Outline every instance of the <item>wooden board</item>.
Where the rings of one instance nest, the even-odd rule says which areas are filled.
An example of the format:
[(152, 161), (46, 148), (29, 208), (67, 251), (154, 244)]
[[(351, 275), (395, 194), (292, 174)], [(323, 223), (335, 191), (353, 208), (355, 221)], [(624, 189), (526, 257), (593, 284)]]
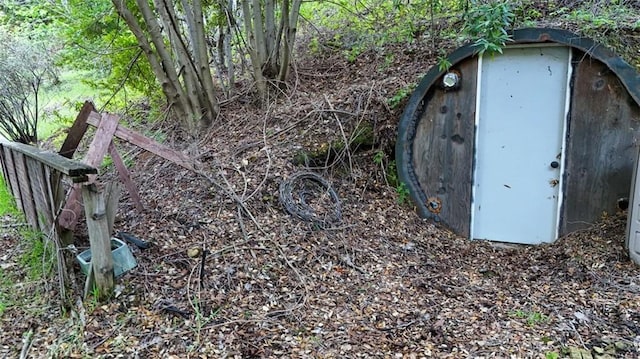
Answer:
[(121, 196), (122, 190), (121, 186), (116, 182), (111, 182), (106, 185), (103, 194), (105, 198), (108, 229), (108, 233), (111, 234), (115, 231), (113, 231), (119, 201)]
[(32, 228), (39, 229), (38, 214), (36, 210), (35, 203), (33, 199), (33, 195), (30, 184), (30, 180), (26, 165), (26, 156), (22, 153), (13, 151), (14, 156), (13, 160), (16, 172), (17, 179), (20, 190), (20, 198), (22, 205), (23, 212), (28, 222)]
[(41, 232), (48, 235), (51, 231), (53, 222), (53, 214), (50, 209), (51, 207), (48, 194), (50, 191), (48, 187), (48, 180), (45, 176), (43, 164), (32, 158), (27, 158), (26, 161), (28, 176), (30, 180), (32, 196), (37, 216), (38, 227)]
[(49, 198), (49, 210), (53, 215), (54, 219), (56, 218), (60, 210), (62, 205), (65, 198), (65, 194), (64, 185), (62, 182), (62, 177), (61, 173), (54, 170), (47, 166), (44, 166), (44, 176), (48, 181), (48, 185), (47, 187), (48, 191), (47, 195)]
[(114, 287), (114, 267), (113, 256), (111, 250), (111, 238), (109, 233), (106, 209), (106, 205), (104, 197), (94, 184), (86, 184), (82, 186), (82, 195), (85, 205), (85, 214), (91, 249), (91, 269), (100, 298), (108, 298)]
[[(101, 165), (111, 142), (117, 126), (118, 116), (110, 114), (105, 114), (97, 125), (96, 132), (90, 145), (84, 160), (87, 165), (94, 167)], [(69, 195), (63, 211), (60, 216), (59, 221), (60, 226), (73, 231), (82, 212), (82, 207), (80, 189), (80, 185), (74, 185)], [(95, 180), (95, 176), (90, 176), (88, 183), (93, 183)]]
[(457, 233), (468, 236), (470, 231), (471, 197), (474, 136), (477, 65), (477, 58), (471, 58), (452, 69), (460, 72), (462, 80), (460, 89), (453, 91), (445, 91), (434, 86), (431, 91), (425, 98), (425, 103), (420, 113), (412, 150), (412, 162), (416, 177), (425, 196), (425, 200), (435, 199), (440, 207), (436, 217)]
[(54, 152), (43, 150), (33, 146), (15, 142), (9, 142), (0, 138), (0, 144), (4, 147), (8, 148), (14, 152), (21, 153), (27, 156), (35, 159), (53, 168), (70, 177), (81, 177), (90, 174), (97, 174), (97, 169), (89, 165), (63, 157)]
[(72, 126), (69, 130), (68, 134), (59, 152), (59, 154), (67, 158), (71, 159), (73, 156), (88, 127), (87, 120), (89, 116), (95, 109), (94, 105), (90, 102), (86, 101), (76, 118)]
[(604, 212), (613, 213), (617, 211), (617, 199), (629, 197), (632, 174), (637, 153), (637, 145), (640, 140), (640, 110), (616, 76), (602, 63), (576, 50), (573, 56), (575, 60), (572, 100), (567, 140), (564, 200), (561, 221), (561, 235), (588, 227), (600, 218)]
[[(186, 155), (161, 144), (121, 125), (118, 125), (115, 131), (114, 135), (119, 138), (131, 143), (154, 154), (177, 164), (191, 171), (195, 171), (195, 161)], [(100, 115), (94, 112), (89, 117), (87, 121), (90, 125), (98, 126), (100, 122)]]
[(130, 176), (127, 168), (114, 145), (112, 141), (109, 145), (109, 153), (117, 170), (118, 175), (122, 182), (123, 182), (129, 193), (133, 202), (138, 210), (142, 212), (144, 209), (141, 199), (137, 191), (137, 189)]
[(101, 121), (98, 124), (93, 139), (83, 162), (96, 167), (102, 164), (103, 161), (117, 128), (119, 119), (117, 115), (109, 114), (104, 114)]

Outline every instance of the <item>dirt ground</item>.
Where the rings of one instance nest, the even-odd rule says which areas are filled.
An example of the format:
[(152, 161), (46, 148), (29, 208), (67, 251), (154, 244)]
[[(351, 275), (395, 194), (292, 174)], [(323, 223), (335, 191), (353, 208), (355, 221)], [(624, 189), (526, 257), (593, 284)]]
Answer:
[[(55, 282), (16, 282), (13, 292), (0, 295), (26, 297), (36, 292), (39, 299), (6, 308), (0, 317), (0, 357), (19, 358), (22, 351), (34, 358), (482, 358), (636, 358), (640, 356), (640, 269), (630, 261), (624, 247), (625, 213), (607, 213), (588, 229), (564, 237), (549, 245), (519, 246), (462, 239), (436, 223), (419, 218), (399, 192), (384, 181), (393, 157), (395, 129), (403, 106), (391, 107), (389, 99), (417, 80), (435, 63), (436, 54), (418, 44), (395, 49), (393, 59), (371, 51), (348, 63), (340, 54), (317, 55), (299, 62), (290, 89), (265, 109), (258, 107), (245, 92), (223, 106), (222, 123), (192, 146), (175, 136), (165, 140), (172, 147), (192, 152), (202, 166), (198, 174), (122, 143), (118, 147), (129, 156), (131, 174), (145, 205), (145, 212), (137, 212), (126, 192), (121, 200), (115, 231), (125, 231), (153, 244), (150, 249), (131, 248), (139, 265), (118, 279), (115, 297), (103, 303), (79, 300), (71, 309), (60, 310)], [(305, 221), (287, 212), (281, 202), (281, 183), (300, 171), (310, 171), (323, 177), (338, 196), (333, 200), (317, 195), (318, 184), (291, 192), (334, 220)], [(329, 161), (305, 164), (295, 159), (301, 151), (318, 153), (350, 136), (365, 123), (373, 129), (374, 143), (358, 148), (337, 148)], [(0, 265), (17, 279), (24, 275), (18, 259), (22, 247), (15, 232), (7, 225)], [(116, 178), (110, 169), (102, 176), (105, 181)], [(78, 266), (73, 269), (80, 284), (84, 279)]]

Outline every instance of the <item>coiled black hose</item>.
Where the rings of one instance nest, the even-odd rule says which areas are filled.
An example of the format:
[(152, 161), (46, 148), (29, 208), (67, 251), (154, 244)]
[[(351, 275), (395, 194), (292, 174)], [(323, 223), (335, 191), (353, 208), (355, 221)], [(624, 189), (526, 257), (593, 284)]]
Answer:
[(315, 173), (311, 172), (299, 172), (292, 175), (287, 179), (280, 183), (279, 192), (280, 201), (287, 212), (305, 221), (310, 222), (322, 228), (330, 228), (341, 222), (342, 219), (340, 199), (330, 183), (322, 177)]

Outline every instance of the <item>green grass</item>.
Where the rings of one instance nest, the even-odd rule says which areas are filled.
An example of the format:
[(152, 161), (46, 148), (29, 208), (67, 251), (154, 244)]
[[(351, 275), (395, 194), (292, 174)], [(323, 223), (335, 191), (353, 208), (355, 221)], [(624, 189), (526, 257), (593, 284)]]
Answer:
[[(3, 176), (0, 176), (0, 216), (10, 215), (19, 217), (20, 213), (15, 204), (15, 202), (10, 192), (6, 187)], [(13, 283), (12, 279), (10, 278), (10, 274), (0, 267), (0, 318), (4, 313), (12, 304), (10, 293)]]
[(515, 310), (517, 311), (512, 312), (511, 315), (516, 318), (523, 319), (525, 320), (527, 325), (531, 327), (541, 323), (548, 322), (549, 318), (541, 312), (533, 311)]
[(35, 280), (49, 277), (53, 272), (56, 258), (52, 242), (44, 237), (41, 232), (28, 228), (26, 228), (20, 231), (20, 235), (24, 250), (20, 255), (19, 262), (26, 271), (27, 277), (32, 280)]
[(63, 70), (59, 77), (60, 81), (59, 85), (51, 86), (43, 90), (42, 95), (41, 108), (42, 112), (41, 119), (38, 125), (38, 135), (39, 139), (47, 139), (53, 136), (57, 138), (61, 131), (60, 130), (71, 126), (84, 102), (88, 100), (96, 103), (106, 99), (106, 95), (100, 95), (98, 90), (89, 85), (85, 80), (92, 76), (88, 71), (73, 71)]
[(10, 290), (13, 285), (13, 281), (10, 277), (9, 273), (5, 273), (7, 272), (0, 267), (0, 318), (8, 308), (12, 306), (12, 302), (10, 294)]
[[(36, 279), (45, 277), (52, 272), (55, 259), (53, 249), (50, 243), (44, 239), (42, 233), (29, 227), (24, 227), (19, 230), (19, 235), (21, 239), (21, 243), (24, 247), (24, 251), (19, 258), (19, 263), (27, 270), (27, 276), (31, 279)], [(8, 215), (16, 217), (22, 217), (22, 214), (16, 206), (15, 202), (1, 175), (0, 178), (0, 216)], [(3, 299), (0, 295), (0, 313), (3, 309)]]
[(0, 216), (7, 215), (19, 216), (20, 212), (16, 206), (15, 201), (13, 197), (7, 187), (4, 180), (3, 176), (0, 176)]

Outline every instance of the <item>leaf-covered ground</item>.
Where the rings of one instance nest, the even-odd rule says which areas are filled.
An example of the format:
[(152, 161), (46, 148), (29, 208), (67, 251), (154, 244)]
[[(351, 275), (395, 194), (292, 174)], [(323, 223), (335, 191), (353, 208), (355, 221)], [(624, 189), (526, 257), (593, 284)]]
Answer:
[[(139, 266), (118, 279), (118, 287), (113, 299), (101, 303), (89, 299), (63, 311), (58, 307), (57, 283), (26, 280), (19, 256), (23, 246), (7, 218), (0, 263), (5, 283), (0, 302), (11, 304), (0, 310), (0, 357), (24, 357), (130, 358), (540, 358), (573, 357), (634, 358), (640, 356), (640, 269), (630, 261), (624, 247), (625, 213), (606, 215), (586, 230), (568, 235), (549, 245), (518, 246), (463, 239), (434, 223), (420, 219), (387, 180), (391, 179), (395, 128), (404, 103), (394, 108), (392, 98), (415, 83), (435, 63), (436, 53), (417, 43), (394, 49), (392, 58), (371, 51), (348, 63), (340, 54), (316, 55), (298, 63), (290, 89), (265, 109), (256, 106), (245, 92), (223, 107), (222, 123), (193, 146), (171, 136), (165, 143), (189, 152), (203, 164), (198, 174), (121, 143), (117, 146), (130, 157), (130, 170), (147, 210), (138, 213), (126, 193), (121, 201), (115, 231), (125, 231), (154, 244), (147, 250), (131, 247)], [(306, 222), (286, 212), (280, 202), (280, 183), (302, 170), (315, 172), (330, 182), (339, 197), (342, 222), (327, 226)], [(338, 145), (366, 126), (373, 129), (374, 144), (353, 148)], [(318, 210), (335, 210), (334, 203), (314, 193), (318, 186), (296, 191)], [(296, 159), (300, 152), (332, 154), (330, 160), (309, 167)], [(108, 170), (102, 177), (106, 181), (117, 178)], [(78, 286), (85, 280), (76, 266)], [(77, 245), (87, 242), (80, 234)]]

